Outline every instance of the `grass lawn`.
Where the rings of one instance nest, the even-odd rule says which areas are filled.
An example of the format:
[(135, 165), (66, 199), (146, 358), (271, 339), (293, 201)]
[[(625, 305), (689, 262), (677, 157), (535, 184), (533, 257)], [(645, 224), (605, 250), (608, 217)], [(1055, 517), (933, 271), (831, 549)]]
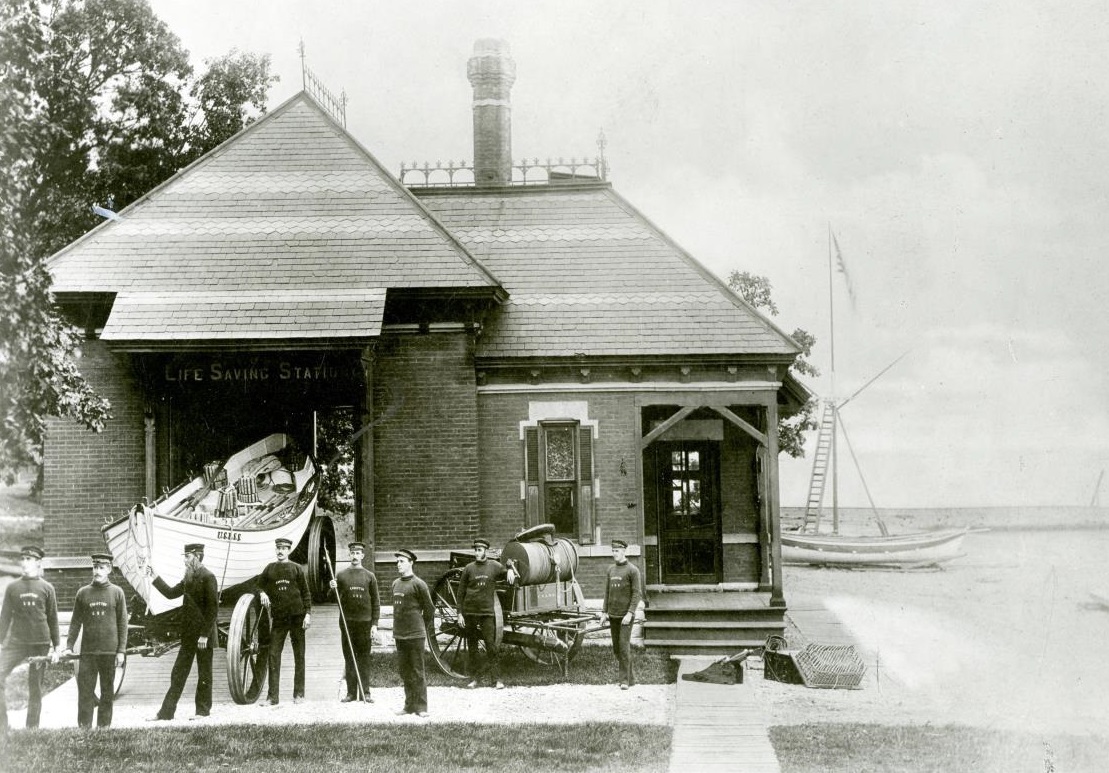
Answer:
[(246, 726), (116, 729), (109, 732), (70, 730), (23, 731), (11, 733), (3, 769), (29, 773), (79, 770), (178, 771), (218, 771), (257, 770), (272, 773), (299, 773), (336, 767), (393, 773), (437, 773), (451, 771), (480, 771), (484, 773), (519, 773), (530, 771), (665, 773), (668, 765), (670, 731), (654, 727), (599, 723), (573, 726), (521, 725), (506, 727), (464, 724), (390, 725), (372, 727), (337, 725), (285, 726)]
[(854, 773), (947, 773), (951, 771), (973, 771), (977, 773), (1052, 773), (1067, 771), (1105, 771), (1109, 755), (1109, 737), (1069, 736), (1047, 736), (1025, 733), (995, 731), (963, 726), (891, 726), (856, 724), (812, 724), (808, 725), (771, 727), (770, 736), (784, 773), (826, 773), (832, 771), (850, 771)]

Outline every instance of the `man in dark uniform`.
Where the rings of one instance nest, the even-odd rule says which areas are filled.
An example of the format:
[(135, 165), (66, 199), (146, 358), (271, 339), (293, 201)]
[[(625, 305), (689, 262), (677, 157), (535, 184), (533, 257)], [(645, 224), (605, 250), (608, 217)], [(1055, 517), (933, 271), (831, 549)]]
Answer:
[[(457, 601), (459, 612), (458, 623), (466, 630), (467, 660), (471, 680), (466, 686), (471, 689), (476, 688), (485, 677), (497, 689), (503, 689), (504, 685), (500, 678), (499, 661), (499, 649), (496, 639), (496, 606), (499, 602), (496, 596), (496, 583), (503, 578), (513, 583), (514, 574), (497, 561), (487, 558), (489, 542), (482, 538), (474, 539), (475, 561), (468, 564), (463, 570), (458, 582)], [(479, 641), (484, 643), (486, 657), (483, 665), (479, 651)]]
[[(55, 663), (58, 657), (59, 631), (56, 595), (53, 586), (41, 578), (41, 562), (44, 555), (43, 548), (36, 546), (21, 547), (22, 576), (8, 585), (5, 589), (0, 619), (0, 733), (7, 733), (8, 726), (4, 684), (14, 668), (28, 658), (48, 655)], [(46, 664), (39, 662), (29, 665), (26, 728), (39, 727), (42, 697), (42, 679)]]
[[(79, 636), (81, 637), (81, 649), (77, 678), (78, 700), (78, 726), (90, 729), (95, 711), (98, 727), (105, 728), (111, 725), (114, 703), (114, 686), (116, 670), (123, 667), (127, 640), (128, 613), (124, 591), (109, 580), (112, 567), (112, 555), (105, 553), (93, 553), (91, 557), (93, 578), (91, 583), (79, 589), (75, 600), (68, 632), (65, 656), (70, 656)], [(99, 680), (99, 699), (96, 692)]]
[(304, 701), (306, 680), (305, 667), (305, 632), (311, 622), (311, 595), (305, 572), (300, 565), (288, 559), (293, 546), (289, 539), (279, 537), (275, 542), (276, 560), (267, 565), (258, 579), (259, 599), (270, 614), (272, 623), (268, 665), (268, 695), (264, 705), (275, 706), (279, 703), (281, 663), (286, 637), (291, 638), (295, 664), (293, 698), (294, 704)]
[(397, 569), (400, 576), (393, 582), (392, 588), (394, 627), (394, 639), (396, 646), (398, 669), (404, 685), (405, 699), (404, 707), (397, 714), (415, 714), (420, 717), (428, 717), (428, 712), (424, 652), (428, 634), (434, 624), (434, 607), (428, 587), (425, 582), (414, 574), (413, 567), (417, 557), (411, 550), (403, 549), (395, 553)]
[(351, 566), (338, 573), (329, 585), (335, 589), (342, 614), (340, 622), (340, 634), (345, 664), (346, 693), (341, 702), (361, 700), (372, 703), (369, 685), (370, 657), (373, 641), (377, 634), (380, 605), (377, 577), (362, 565), (365, 554), (365, 545), (361, 542), (352, 542), (348, 544)]
[(180, 621), (181, 625), (180, 646), (172, 671), (170, 685), (155, 720), (172, 720), (195, 657), (198, 675), (195, 696), (195, 719), (209, 716), (212, 705), (212, 668), (213, 650), (217, 642), (215, 627), (219, 604), (217, 582), (214, 574), (203, 565), (204, 544), (186, 544), (184, 551), (185, 574), (182, 580), (171, 588), (149, 564), (146, 572), (152, 577), (155, 588), (168, 599), (184, 596)]
[(642, 597), (642, 587), (638, 568), (626, 559), (627, 542), (620, 539), (615, 539), (610, 543), (614, 562), (607, 570), (603, 612), (609, 618), (612, 647), (618, 663), (620, 688), (625, 690), (635, 683), (634, 668), (630, 644), (632, 626), (635, 612)]

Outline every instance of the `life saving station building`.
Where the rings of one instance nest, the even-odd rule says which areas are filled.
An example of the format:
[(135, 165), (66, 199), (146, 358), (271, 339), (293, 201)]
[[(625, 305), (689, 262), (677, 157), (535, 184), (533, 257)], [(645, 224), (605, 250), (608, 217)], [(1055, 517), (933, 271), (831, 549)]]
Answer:
[(474, 167), (406, 170), (392, 175), (311, 94), (300, 93), (50, 259), (58, 307), (87, 331), (80, 369), (113, 406), (113, 417), (99, 435), (58, 419), (50, 422), (44, 449), (47, 570), (64, 603), (87, 578), (87, 554), (104, 546), (100, 526), (192, 476), (208, 461), (226, 456), (273, 432), (287, 432), (302, 449), (314, 449), (314, 427), (334, 411), (352, 411), (357, 434), (353, 478), (355, 535), (372, 546), (379, 575), (392, 577), (393, 549), (411, 547), (419, 556), (418, 572), (432, 583), (446, 568), (450, 550), (467, 549), (477, 535), (501, 546), (523, 528), (547, 522), (578, 546), (584, 595), (599, 598), (613, 538), (625, 538), (647, 585), (647, 643), (696, 651), (755, 642), (783, 626), (776, 423), (802, 405), (808, 393), (787, 372), (800, 348), (656, 227), (604, 179), (603, 160), (589, 169), (512, 165), (509, 93), (516, 71), (504, 44), (479, 40), (467, 69), (473, 87)]

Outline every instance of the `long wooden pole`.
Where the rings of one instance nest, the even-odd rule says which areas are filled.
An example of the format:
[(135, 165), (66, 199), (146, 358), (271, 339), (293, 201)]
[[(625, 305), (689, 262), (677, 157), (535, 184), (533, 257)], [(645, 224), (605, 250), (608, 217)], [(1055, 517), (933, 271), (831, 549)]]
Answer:
[[(359, 700), (365, 700), (365, 695), (357, 663), (357, 659), (353, 641), (350, 634), (349, 629), (342, 605), (340, 589), (336, 588), (336, 599), (338, 607), (340, 619), (351, 655), (351, 662), (353, 666), (358, 684), (357, 696)], [(337, 581), (337, 577), (331, 559), (329, 552), (324, 545), (324, 554), (326, 563), (333, 580)]]
[(834, 275), (832, 251), (833, 237), (830, 222), (828, 228), (828, 257), (829, 287), (830, 365), (830, 371), (832, 415), (831, 459), (832, 475), (833, 534), (838, 534), (839, 517), (838, 512), (838, 454), (837, 450), (838, 418), (838, 406), (836, 402), (834, 311)]

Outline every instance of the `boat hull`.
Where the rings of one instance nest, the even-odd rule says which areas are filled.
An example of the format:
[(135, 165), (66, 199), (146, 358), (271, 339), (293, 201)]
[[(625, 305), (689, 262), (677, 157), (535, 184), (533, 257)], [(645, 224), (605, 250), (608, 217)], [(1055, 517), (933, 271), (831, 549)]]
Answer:
[(782, 532), (782, 562), (793, 564), (889, 565), (924, 565), (944, 563), (962, 555), (962, 542), (969, 531), (965, 529), (951, 529), (939, 531), (875, 537), (809, 534)]
[[(294, 473), (296, 492), (290, 496), (292, 513), (271, 527), (236, 528), (229, 522), (206, 522), (169, 514), (180, 513), (182, 502), (206, 488), (203, 479), (199, 477), (188, 482), (152, 506), (137, 505), (126, 515), (104, 526), (102, 533), (117, 568), (145, 602), (149, 613), (160, 614), (179, 607), (183, 598), (167, 599), (154, 586), (146, 574), (146, 566), (151, 565), (168, 585), (173, 586), (184, 577), (184, 546), (191, 543), (205, 544), (204, 564), (215, 576), (220, 591), (253, 579), (274, 557), (274, 539), (287, 538), (296, 546), (306, 533), (315, 510), (318, 492), (318, 476), (310, 458), (303, 468)], [(271, 438), (229, 459), (226, 467), (233, 481), (242, 465), (233, 463), (246, 452), (246, 460), (277, 450)]]

